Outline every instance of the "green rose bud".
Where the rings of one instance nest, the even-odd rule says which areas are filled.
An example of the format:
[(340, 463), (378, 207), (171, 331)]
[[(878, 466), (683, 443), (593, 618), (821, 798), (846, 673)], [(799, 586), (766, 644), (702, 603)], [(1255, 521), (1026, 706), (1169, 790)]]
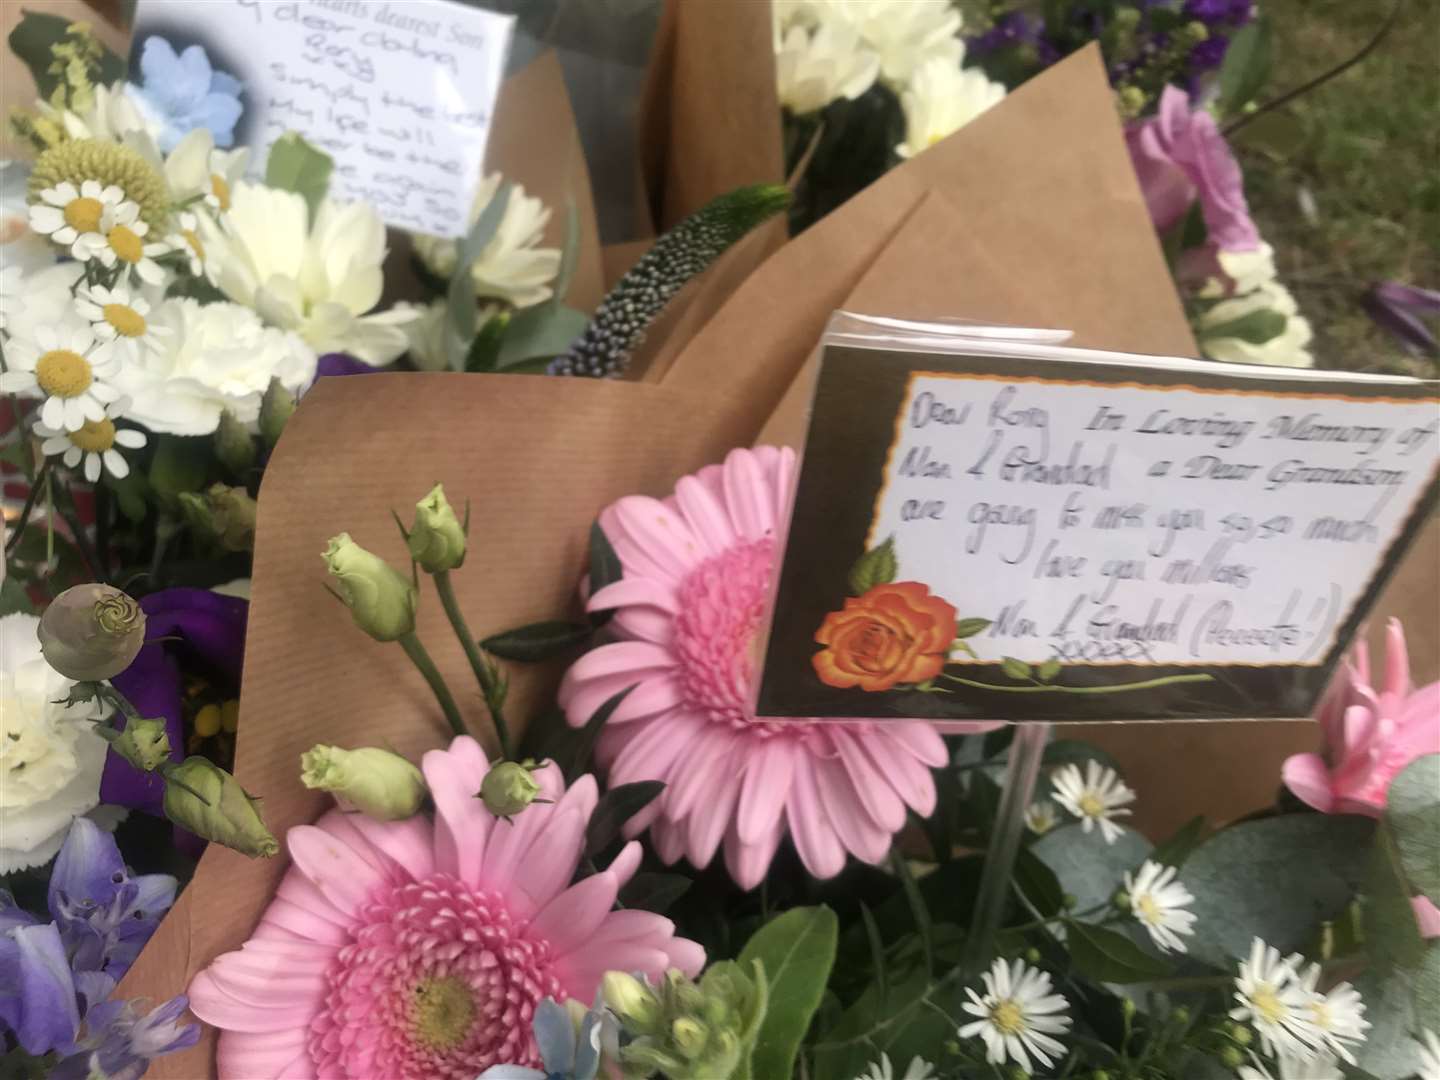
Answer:
[(37, 632), (43, 656), (51, 668), (68, 678), (83, 682), (109, 679), (129, 667), (145, 641), (146, 616), (134, 599), (115, 587), (99, 584), (83, 584), (68, 589), (53, 600), (40, 619)]
[(602, 983), (602, 992), (605, 1003), (619, 1018), (631, 1034), (640, 1035), (656, 1034), (663, 1029), (663, 1008), (660, 999), (646, 983), (632, 975), (622, 972), (613, 971), (605, 973)]
[(421, 771), (400, 755), (383, 749), (368, 747), (350, 750), (324, 745), (317, 745), (301, 755), (302, 782), (307, 788), (331, 792), (342, 802), (377, 820), (385, 821), (402, 820), (418, 812), (428, 792)]
[(466, 552), (466, 533), (445, 496), (442, 485), (438, 484), (416, 505), (416, 514), (407, 542), (410, 555), (422, 569), (431, 574), (459, 568), (463, 563)]
[(267, 446), (273, 447), (278, 440), (286, 424), (296, 408), (296, 400), (293, 394), (282, 385), (278, 378), (272, 377), (262, 398), (258, 422), (260, 433)]
[(235, 477), (243, 477), (253, 466), (257, 455), (253, 438), (245, 426), (237, 420), (233, 413), (226, 410), (222, 414), (213, 438), (214, 447), (218, 459)]
[(112, 749), (137, 769), (148, 772), (154, 771), (169, 760), (171, 748), (163, 718), (133, 718), (128, 721), (125, 728), (111, 743)]
[(479, 796), (491, 812), (497, 817), (508, 818), (519, 813), (536, 800), (542, 789), (532, 774), (537, 765), (509, 761), (502, 761), (491, 768), (482, 781)]
[(258, 810), (259, 800), (248, 795), (234, 777), (204, 757), (190, 756), (179, 764), (165, 766), (160, 770), (165, 782), (163, 805), (165, 817), (207, 840), (215, 841), (251, 857), (270, 857), (277, 853), (279, 845), (264, 823)]
[(327, 567), (336, 583), (339, 597), (350, 609), (357, 626), (377, 641), (394, 641), (414, 632), (418, 592), (413, 583), (377, 556), (363, 549), (351, 539), (347, 532), (332, 538), (323, 554)]
[(671, 1026), (671, 1036), (674, 1047), (684, 1058), (695, 1060), (705, 1053), (708, 1040), (708, 1034), (705, 1027), (698, 1021), (692, 1018), (681, 1017), (675, 1020)]

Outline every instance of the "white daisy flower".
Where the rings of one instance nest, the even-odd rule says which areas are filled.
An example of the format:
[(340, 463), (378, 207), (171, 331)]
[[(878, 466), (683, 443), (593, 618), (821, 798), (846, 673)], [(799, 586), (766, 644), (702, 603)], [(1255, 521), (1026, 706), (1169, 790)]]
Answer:
[(799, 25), (791, 26), (782, 37), (777, 26), (775, 43), (778, 102), (796, 116), (815, 112), (840, 99), (853, 100), (871, 88), (879, 72), (880, 60), (876, 53), (864, 47), (856, 31), (842, 23), (831, 21), (812, 29)]
[(1417, 1040), (1420, 1063), (1418, 1073), (1419, 1080), (1440, 1080), (1440, 1039), (1435, 1032), (1427, 1029), (1422, 1032), (1421, 1038)]
[[(29, 225), (36, 232), (63, 246), (73, 246), (81, 236), (99, 234), (105, 210), (121, 205), (124, 201), (124, 191), (117, 185), (102, 186), (97, 180), (84, 180), (78, 189), (72, 182), (65, 181), (39, 192), (40, 201), (29, 208)], [(78, 252), (71, 250), (76, 258), (83, 258)]]
[(83, 476), (92, 484), (99, 479), (102, 469), (117, 479), (124, 479), (130, 472), (129, 464), (116, 448), (139, 449), (147, 443), (147, 436), (137, 429), (117, 429), (113, 419), (123, 413), (129, 402), (122, 397), (108, 406), (101, 420), (85, 422), (77, 431), (56, 430), (41, 423), (35, 425), (35, 432), (42, 437), (41, 450), (47, 456), (61, 455), (64, 466), (73, 468), (83, 463)]
[(1097, 823), (1106, 842), (1113, 843), (1121, 834), (1121, 829), (1111, 819), (1133, 813), (1126, 806), (1136, 798), (1134, 791), (1124, 783), (1116, 772), (1092, 759), (1087, 761), (1084, 776), (1076, 764), (1068, 764), (1057, 770), (1052, 779), (1056, 801), (1069, 812), (1081, 820), (1083, 830), (1088, 833)]
[(1025, 812), (1025, 823), (1027, 828), (1036, 835), (1042, 835), (1053, 829), (1059, 822), (1059, 816), (1054, 804), (1048, 800), (1040, 800), (1030, 805)]
[(906, 140), (894, 148), (898, 156), (907, 160), (957, 131), (1003, 99), (1005, 95), (1005, 85), (991, 80), (977, 68), (961, 68), (957, 61), (933, 59), (921, 67), (900, 97), (906, 121)]
[(1309, 997), (1308, 1012), (1318, 1036), (1316, 1046), (1330, 1052), (1352, 1065), (1356, 1063), (1350, 1048), (1364, 1042), (1371, 1024), (1364, 1018), (1365, 1006), (1358, 991), (1348, 982), (1339, 983), (1327, 993), (1321, 993), (1316, 988), (1322, 971), (1318, 964), (1313, 964), (1298, 975), (1299, 985)]
[(1327, 1054), (1323, 1054), (1309, 1058), (1282, 1054), (1277, 1059), (1274, 1073), (1270, 1073), (1262, 1061), (1252, 1053), (1251, 1057), (1253, 1064), (1241, 1066), (1237, 1075), (1240, 1080), (1344, 1080), (1344, 1075), (1335, 1059)]
[(88, 326), (73, 324), (68, 326), (35, 326), (28, 338), (14, 337), (6, 345), (6, 362), (9, 370), (0, 375), (0, 391), (25, 394), (38, 394), (44, 398), (39, 420), (51, 428), (76, 431), (87, 421), (99, 421), (105, 418), (105, 406), (122, 395), (110, 382), (119, 365), (114, 357), (98, 349), (94, 334)]
[(963, 1005), (964, 1010), (979, 1019), (960, 1028), (958, 1033), (961, 1038), (979, 1037), (985, 1042), (987, 1062), (998, 1065), (1012, 1059), (1026, 1071), (1031, 1071), (1030, 1056), (1042, 1066), (1051, 1066), (1051, 1056), (1065, 1054), (1065, 1045), (1050, 1036), (1068, 1031), (1072, 1021), (1066, 1013), (1069, 1004), (1062, 995), (1053, 994), (1050, 976), (1041, 970), (1029, 967), (1019, 959), (1008, 964), (998, 957), (982, 978), (986, 992), (983, 997), (968, 987), (966, 992), (970, 1000)]
[[(855, 1078), (855, 1080), (895, 1080), (894, 1070), (888, 1055), (882, 1052), (880, 1059), (870, 1064), (866, 1071)], [(901, 1080), (932, 1080), (935, 1076), (934, 1067), (923, 1059), (917, 1056), (912, 1058)]]
[(1133, 877), (1128, 871), (1123, 877), (1131, 912), (1147, 931), (1155, 944), (1163, 951), (1186, 952), (1186, 946), (1179, 935), (1192, 935), (1196, 914), (1182, 909), (1196, 900), (1184, 884), (1176, 880), (1177, 870), (1173, 867), (1147, 860)]
[(72, 254), (82, 262), (97, 258), (106, 268), (122, 265), (122, 277), (132, 271), (144, 282), (151, 285), (159, 285), (165, 282), (165, 271), (154, 261), (154, 257), (170, 252), (169, 244), (145, 241), (150, 226), (140, 218), (140, 207), (131, 200), (115, 206), (107, 206), (101, 216), (99, 231), (83, 233), (72, 247)]
[(148, 318), (151, 309), (147, 300), (123, 286), (112, 288), (97, 286), (82, 289), (75, 300), (75, 309), (91, 323), (92, 330), (101, 344), (97, 352), (114, 352), (122, 359), (133, 362), (139, 360), (145, 351), (160, 348), (160, 339), (169, 336), (170, 329), (152, 323)]
[(1241, 962), (1235, 983), (1237, 1007), (1229, 1012), (1230, 1019), (1250, 1023), (1260, 1037), (1262, 1046), (1267, 1053), (1304, 1057), (1311, 1056), (1319, 1038), (1310, 1010), (1311, 996), (1300, 984), (1292, 959), (1282, 958), (1278, 951), (1256, 937), (1247, 960)]
[(185, 258), (185, 264), (193, 277), (210, 277), (206, 249), (201, 233), (201, 224), (197, 215), (190, 211), (183, 211), (176, 216), (177, 228), (170, 242), (171, 250), (180, 252)]

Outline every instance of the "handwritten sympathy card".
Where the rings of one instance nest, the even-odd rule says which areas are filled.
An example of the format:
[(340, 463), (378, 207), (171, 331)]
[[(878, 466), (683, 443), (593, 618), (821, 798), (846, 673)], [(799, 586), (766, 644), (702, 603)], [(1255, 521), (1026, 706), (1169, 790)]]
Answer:
[(1078, 720), (1298, 716), (1308, 714), (1326, 678), (1435, 496), (1440, 448), (1440, 388), (1432, 382), (1223, 366), (1199, 361), (1118, 362), (1076, 349), (1022, 346), (1011, 356), (990, 342), (975, 355), (830, 343), (823, 354), (758, 702), (760, 715)]
[(454, 237), (466, 231), (515, 18), (441, 0), (140, 0), (135, 16), (133, 68), (151, 35), (165, 38), (178, 53), (191, 44), (203, 46), (213, 66), (240, 80), (244, 112), (235, 143), (252, 147), (250, 173), (263, 176), (267, 149), (285, 132), (295, 130), (334, 159), (331, 193), (341, 200), (365, 199), (395, 228)]

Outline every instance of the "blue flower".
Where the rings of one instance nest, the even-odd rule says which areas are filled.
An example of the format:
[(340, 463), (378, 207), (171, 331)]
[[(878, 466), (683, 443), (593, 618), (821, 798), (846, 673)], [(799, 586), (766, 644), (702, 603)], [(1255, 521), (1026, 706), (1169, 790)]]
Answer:
[(54, 1055), (59, 1059), (47, 1075), (62, 1080), (82, 1080), (94, 1074), (120, 1080), (141, 1077), (151, 1058), (198, 1041), (199, 1026), (175, 1024), (188, 1002), (180, 996), (140, 1017), (129, 1003), (107, 1000), (175, 898), (176, 880), (168, 875), (129, 875), (113, 838), (85, 817), (75, 819), (53, 867), (46, 896), (52, 922), (43, 923), (17, 906), (9, 893), (0, 889), (0, 1029), (31, 1055)]
[(192, 130), (203, 127), (211, 130), (216, 147), (228, 148), (234, 143), (234, 128), (243, 110), (239, 98), (242, 88), (240, 82), (231, 74), (213, 69), (203, 47), (193, 44), (178, 55), (167, 40), (153, 35), (144, 41), (140, 61), (143, 83), (130, 86), (147, 118), (160, 127), (158, 142), (161, 150), (167, 154)]
[(568, 1008), (547, 997), (536, 1006), (532, 1028), (544, 1066), (543, 1070), (512, 1064), (498, 1064), (487, 1068), (476, 1080), (595, 1080), (600, 1065), (602, 1040), (609, 1042), (615, 1038), (613, 1018), (598, 1005), (585, 1013), (577, 1029)]

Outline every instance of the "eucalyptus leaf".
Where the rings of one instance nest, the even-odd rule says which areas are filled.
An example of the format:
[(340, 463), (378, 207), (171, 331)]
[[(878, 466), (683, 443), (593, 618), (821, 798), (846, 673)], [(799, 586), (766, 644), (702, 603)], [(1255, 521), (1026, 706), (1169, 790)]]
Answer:
[(1269, 18), (1260, 12), (1254, 20), (1237, 31), (1231, 38), (1219, 75), (1219, 105), (1223, 115), (1233, 115), (1255, 99), (1269, 78), (1272, 52), (1272, 33)]
[(873, 984), (812, 1046), (813, 1076), (816, 1080), (855, 1080), (884, 1052), (895, 1062), (906, 1063), (915, 1055), (932, 1062), (939, 1059), (946, 1041), (954, 1039), (959, 1021), (945, 1013), (942, 1003), (954, 997), (953, 989), (948, 995), (937, 995), (929, 977), (918, 967), (903, 978), (893, 980), (884, 995)]
[(1075, 966), (1088, 977), (1100, 982), (1122, 984), (1154, 980), (1170, 975), (1173, 969), (1169, 963), (1145, 951), (1128, 937), (1114, 930), (1081, 922), (1068, 923), (1066, 943)]
[(589, 623), (582, 624), (559, 620), (550, 620), (530, 624), (497, 634), (480, 642), (482, 648), (500, 658), (523, 662), (534, 662), (550, 658), (587, 641), (594, 631)]
[(524, 309), (511, 316), (500, 344), (496, 364), (497, 370), (506, 370), (524, 361), (537, 358), (550, 359), (565, 352), (569, 346), (583, 331), (589, 320), (585, 314), (572, 308), (541, 303)]
[(319, 206), (327, 194), (333, 167), (333, 158), (309, 144), (298, 132), (290, 131), (280, 136), (271, 147), (266, 161), (265, 182), (267, 186), (299, 194), (306, 203), (310, 223), (313, 228)]
[(1385, 818), (1393, 832), (1400, 862), (1411, 885), (1434, 903), (1440, 903), (1440, 837), (1440, 754), (1428, 754), (1414, 760), (1390, 783)]
[(475, 334), (478, 303), (471, 272), (473, 264), (498, 232), (513, 189), (509, 183), (502, 183), (458, 246), (455, 266), (447, 287), (447, 299), (449, 319), (447, 338), (452, 369), (462, 371), (471, 341)]
[(1383, 820), (1376, 829), (1365, 882), (1364, 923), (1365, 937), (1373, 959), (1387, 966), (1409, 967), (1419, 963), (1424, 945), (1410, 900), (1411, 892), (1401, 865), (1401, 855), (1389, 822)]
[(1123, 885), (1123, 875), (1138, 868), (1150, 854), (1151, 844), (1137, 832), (1124, 828), (1113, 844), (1107, 844), (1098, 829), (1086, 834), (1078, 823), (1054, 828), (1030, 846), (1029, 850), (1053, 871), (1062, 889), (1075, 899), (1075, 910), (1086, 910), (1108, 902)]
[[(1417, 1016), (1410, 977), (1401, 971), (1388, 972), (1378, 967), (1373, 967), (1352, 980), (1366, 1006), (1365, 1017), (1371, 1026), (1364, 1042), (1355, 1051), (1356, 1065), (1377, 1080), (1404, 1080), (1415, 1075), (1419, 1064), (1418, 1047), (1410, 1035), (1415, 1026)], [(1432, 1018), (1440, 1013), (1429, 1013)]]
[(620, 836), (623, 826), (663, 792), (665, 785), (662, 781), (650, 780), (625, 784), (609, 789), (598, 801), (586, 829), (585, 855), (592, 858), (603, 851)]
[(881, 544), (862, 554), (854, 563), (849, 574), (848, 583), (852, 595), (861, 596), (876, 586), (893, 582), (898, 572), (898, 564), (894, 547), (894, 536), (886, 538)]
[(1065, 739), (1057, 739), (1047, 744), (1042, 759), (1043, 764), (1047, 769), (1067, 764), (1083, 765), (1092, 759), (1102, 766), (1121, 774), (1120, 764), (1112, 755), (1096, 746), (1079, 740)]
[(1011, 883), (1037, 916), (1047, 918), (1057, 915), (1062, 910), (1064, 894), (1059, 881), (1053, 870), (1029, 849), (1023, 849), (1018, 853)]
[(1416, 1011), (1418, 1015), (1434, 1019), (1440, 1017), (1440, 939), (1430, 939), (1426, 944), (1419, 964), (1412, 975), (1412, 992)]
[(757, 960), (761, 961), (769, 989), (768, 1008), (753, 1048), (751, 1063), (755, 1077), (791, 1077), (795, 1057), (823, 995), (837, 953), (838, 919), (827, 906), (793, 908), (768, 922), (748, 940), (738, 959), (741, 967), (747, 969)]
[(1206, 817), (1202, 814), (1190, 819), (1173, 835), (1155, 848), (1151, 856), (1152, 860), (1163, 865), (1179, 868), (1204, 839), (1208, 826)]

